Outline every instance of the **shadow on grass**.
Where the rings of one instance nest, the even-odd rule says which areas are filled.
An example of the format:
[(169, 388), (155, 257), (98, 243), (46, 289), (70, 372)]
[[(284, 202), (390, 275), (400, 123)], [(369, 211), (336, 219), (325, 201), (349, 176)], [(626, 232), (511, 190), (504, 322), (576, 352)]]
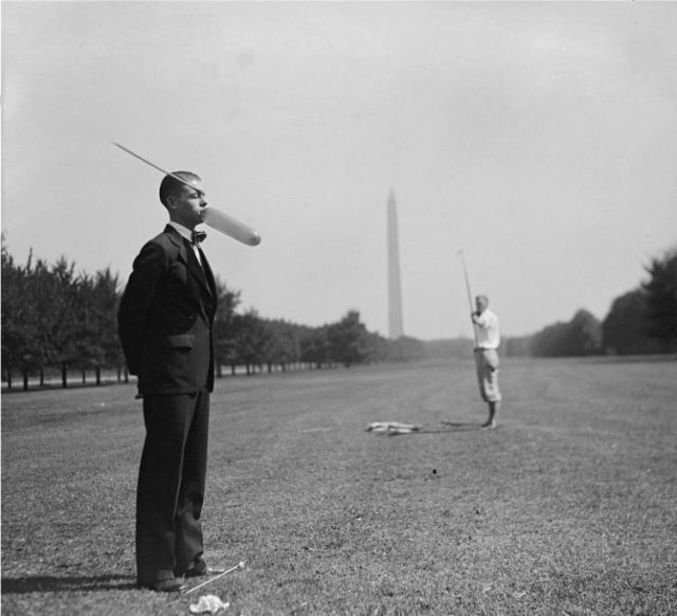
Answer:
[(392, 432), (391, 436), (401, 436), (429, 434), (442, 434), (460, 432), (482, 430), (482, 424), (461, 422), (454, 422), (442, 421), (440, 427), (433, 427), (429, 428), (423, 427), (419, 430), (405, 433)]
[(46, 383), (42, 385), (33, 383), (29, 384), (28, 389), (24, 389), (22, 384), (12, 386), (10, 389), (7, 385), (3, 384), (0, 390), (3, 395), (10, 394), (25, 394), (38, 392), (53, 391), (58, 390), (66, 392), (72, 390), (91, 388), (95, 388), (102, 389), (110, 386), (123, 385), (129, 385), (130, 382), (119, 381), (111, 379), (101, 380), (101, 383), (89, 382), (84, 383), (78, 382), (69, 382), (67, 387), (63, 387), (62, 383)]
[(3, 577), (0, 581), (2, 594), (21, 594), (41, 592), (84, 591), (109, 590), (131, 590), (137, 588), (135, 575), (104, 575), (102, 576), (82, 576), (66, 577), (42, 576), (11, 578)]
[(461, 432), (482, 430), (482, 425), (474, 423), (450, 422), (442, 421), (440, 427), (434, 428), (423, 428), (419, 431), (411, 433), (413, 434), (441, 434)]
[(440, 431), (453, 431), (476, 430), (481, 429), (483, 424), (479, 423), (460, 422), (444, 421), (444, 420), (439, 423), (446, 429)]

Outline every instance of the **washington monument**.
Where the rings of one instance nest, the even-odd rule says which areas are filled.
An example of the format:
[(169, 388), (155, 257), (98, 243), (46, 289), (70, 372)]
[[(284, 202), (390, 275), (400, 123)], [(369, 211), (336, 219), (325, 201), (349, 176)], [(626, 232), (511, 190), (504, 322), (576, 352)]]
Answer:
[(398, 231), (396, 204), (392, 188), (388, 196), (387, 209), (388, 251), (389, 320), (389, 339), (397, 339), (403, 335), (402, 297), (401, 288), (399, 254)]

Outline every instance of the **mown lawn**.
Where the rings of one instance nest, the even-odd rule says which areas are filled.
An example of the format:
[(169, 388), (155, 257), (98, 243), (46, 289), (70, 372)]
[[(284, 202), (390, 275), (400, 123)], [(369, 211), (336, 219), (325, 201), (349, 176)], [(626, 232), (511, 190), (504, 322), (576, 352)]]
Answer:
[[(677, 614), (677, 362), (504, 360), (501, 378), (506, 401), (500, 427), (493, 432), (478, 429), (487, 412), (478, 397), (471, 362), (432, 363), (219, 379), (213, 399), (208, 486), (204, 514), (207, 556), (210, 563), (232, 565), (243, 559), (247, 566), (202, 589), (232, 603), (226, 614), (334, 614), (531, 615)], [(2, 614), (184, 615), (202, 593), (169, 597), (134, 588), (134, 485), (143, 437), (142, 415), (131, 385), (7, 394), (2, 397)], [(422, 423), (422, 433), (388, 437), (365, 431), (368, 423), (379, 419)]]

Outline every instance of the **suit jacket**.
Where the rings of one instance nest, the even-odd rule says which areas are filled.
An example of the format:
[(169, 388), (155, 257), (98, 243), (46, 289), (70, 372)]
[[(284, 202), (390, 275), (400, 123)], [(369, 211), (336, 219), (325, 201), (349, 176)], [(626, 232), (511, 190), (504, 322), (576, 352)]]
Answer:
[(173, 227), (168, 224), (163, 232), (145, 244), (133, 264), (133, 270), (122, 297), (118, 314), (119, 335), (130, 373), (138, 376), (139, 391), (144, 394), (175, 394), (196, 392), (204, 388), (213, 390), (214, 366), (212, 327), (217, 301), (213, 274), (205, 257), (201, 252), (202, 267), (187, 243)]

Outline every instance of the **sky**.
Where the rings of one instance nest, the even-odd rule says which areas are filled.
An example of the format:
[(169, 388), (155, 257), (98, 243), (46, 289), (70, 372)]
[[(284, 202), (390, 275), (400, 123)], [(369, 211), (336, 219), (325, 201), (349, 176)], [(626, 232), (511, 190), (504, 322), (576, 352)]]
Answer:
[(422, 340), (472, 335), (459, 249), (463, 252), (473, 294), (486, 293), (506, 335), (526, 335), (558, 321), (567, 321), (582, 307), (603, 320), (614, 298), (637, 287), (646, 278), (645, 265), (677, 244), (677, 3), (621, 2), (486, 2), (1, 2), (2, 43), (2, 227), (10, 253), (21, 262), (32, 253), (52, 263), (63, 255), (87, 274), (109, 267), (125, 282), (140, 246), (163, 229), (168, 216), (156, 196), (162, 174), (111, 145), (115, 140), (167, 170), (194, 170), (202, 176), (209, 204), (246, 222), (263, 236), (260, 246), (248, 247), (212, 230), (203, 246), (214, 271), (228, 287), (241, 292), (241, 309), (255, 308), (261, 316), (314, 326), (336, 321), (356, 309), (369, 330), (388, 335), (387, 199), (392, 189), (397, 203), (404, 333)]

